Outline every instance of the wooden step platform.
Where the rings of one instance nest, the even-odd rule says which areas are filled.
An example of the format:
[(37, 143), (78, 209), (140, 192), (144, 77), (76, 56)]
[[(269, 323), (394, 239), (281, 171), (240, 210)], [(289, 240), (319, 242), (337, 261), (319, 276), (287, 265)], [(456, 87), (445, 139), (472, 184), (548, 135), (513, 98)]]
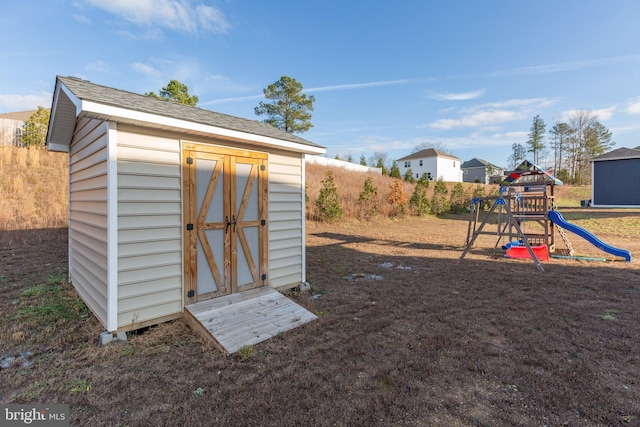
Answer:
[(276, 335), (307, 323), (318, 318), (314, 314), (297, 304), (269, 286), (264, 286), (238, 293), (202, 301), (185, 306), (185, 318), (195, 330), (205, 337), (212, 339), (215, 345), (227, 354), (235, 353), (245, 346), (249, 346), (266, 340)]

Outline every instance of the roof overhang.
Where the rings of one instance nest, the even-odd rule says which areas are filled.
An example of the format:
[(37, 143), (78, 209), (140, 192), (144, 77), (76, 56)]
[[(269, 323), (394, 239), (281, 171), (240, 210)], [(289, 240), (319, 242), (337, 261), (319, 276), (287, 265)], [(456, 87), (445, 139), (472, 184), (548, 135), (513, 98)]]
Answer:
[(68, 152), (74, 133), (77, 119), (83, 117), (181, 133), (192, 136), (213, 137), (235, 142), (249, 143), (269, 148), (275, 148), (307, 154), (324, 154), (327, 150), (323, 147), (307, 145), (266, 136), (219, 127), (125, 108), (79, 99), (61, 82), (57, 81), (51, 112), (51, 117), (47, 137), (48, 150)]

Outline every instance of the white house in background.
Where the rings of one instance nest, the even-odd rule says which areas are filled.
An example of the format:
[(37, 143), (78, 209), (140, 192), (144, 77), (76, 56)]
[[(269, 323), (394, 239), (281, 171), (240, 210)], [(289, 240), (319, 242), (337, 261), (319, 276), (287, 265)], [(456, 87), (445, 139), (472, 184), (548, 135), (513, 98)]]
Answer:
[(461, 167), (463, 175), (463, 182), (478, 182), (486, 184), (487, 183), (500, 182), (504, 180), (504, 169), (492, 164), (484, 159), (474, 158), (463, 163)]
[(432, 180), (442, 179), (448, 182), (462, 182), (461, 162), (459, 158), (441, 151), (433, 148), (428, 148), (396, 160), (401, 176), (404, 177), (410, 168), (415, 178), (419, 179), (424, 173)]

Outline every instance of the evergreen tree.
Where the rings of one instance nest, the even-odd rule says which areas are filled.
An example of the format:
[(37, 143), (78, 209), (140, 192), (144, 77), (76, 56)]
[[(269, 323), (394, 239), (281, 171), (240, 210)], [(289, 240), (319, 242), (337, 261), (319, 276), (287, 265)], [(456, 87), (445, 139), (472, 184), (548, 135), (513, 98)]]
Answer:
[(406, 172), (404, 178), (405, 181), (411, 183), (415, 183), (416, 181), (413, 175), (412, 169), (410, 167)]
[(26, 146), (41, 147), (45, 146), (50, 116), (50, 111), (39, 105), (37, 111), (28, 118), (22, 128), (20, 138), (22, 145)]
[(454, 186), (450, 195), (450, 212), (456, 214), (470, 211), (468, 208), (470, 203), (469, 198), (465, 192), (464, 188), (461, 182), (457, 182)]
[(373, 181), (371, 177), (367, 177), (365, 180), (363, 189), (359, 195), (357, 203), (358, 213), (359, 218), (367, 221), (376, 216), (378, 210), (379, 200), (377, 187), (373, 185)]
[(268, 86), (263, 92), (266, 99), (274, 101), (271, 103), (260, 102), (258, 107), (255, 108), (255, 115), (265, 115), (268, 117), (263, 121), (289, 133), (301, 133), (307, 131), (312, 127), (311, 120), (315, 97), (302, 94), (303, 86), (293, 78), (286, 76), (282, 76), (278, 81)]
[(397, 162), (393, 162), (389, 172), (389, 176), (392, 178), (401, 179), (401, 176)]
[(352, 163), (353, 163), (353, 156), (350, 154), (348, 154), (346, 158), (346, 161)]
[(446, 212), (450, 210), (450, 206), (449, 201), (447, 198), (448, 190), (445, 182), (441, 177), (435, 182), (434, 190), (431, 201), (431, 209), (433, 214), (438, 215)]
[(546, 126), (544, 120), (539, 117), (537, 114), (533, 119), (533, 123), (531, 127), (529, 135), (529, 139), (527, 142), (528, 148), (529, 146), (528, 152), (531, 152), (533, 157), (533, 163), (539, 163), (539, 155), (545, 147), (543, 142), (545, 130)]
[(427, 190), (429, 186), (430, 182), (428, 179), (426, 174), (424, 174), (417, 182), (411, 197), (409, 201), (410, 206), (414, 215), (419, 216), (428, 215), (431, 211), (431, 204), (428, 195)]
[(187, 85), (184, 84), (176, 80), (170, 80), (169, 84), (161, 89), (158, 96), (155, 92), (146, 93), (146, 95), (159, 99), (170, 101), (181, 104), (192, 106), (196, 106), (199, 100), (198, 96), (189, 94)]
[(341, 219), (343, 215), (343, 211), (339, 200), (339, 196), (335, 184), (333, 175), (331, 171), (327, 171), (325, 179), (323, 180), (318, 199), (316, 201), (316, 219), (320, 221), (333, 222)]
[(360, 165), (364, 166), (368, 166), (367, 165), (366, 159), (363, 153), (360, 158)]

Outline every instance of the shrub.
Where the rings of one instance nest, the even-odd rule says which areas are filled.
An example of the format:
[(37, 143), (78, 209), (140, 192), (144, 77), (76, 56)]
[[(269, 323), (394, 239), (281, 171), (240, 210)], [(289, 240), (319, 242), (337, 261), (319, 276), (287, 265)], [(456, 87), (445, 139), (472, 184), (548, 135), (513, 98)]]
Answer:
[(431, 203), (430, 203), (427, 191), (429, 186), (429, 181), (425, 174), (417, 183), (409, 202), (411, 208), (414, 215), (421, 216), (429, 214), (431, 210)]
[(432, 213), (438, 215), (449, 211), (450, 207), (447, 197), (448, 192), (447, 187), (445, 182), (441, 177), (435, 182), (434, 190), (431, 201), (431, 207)]
[(334, 178), (331, 171), (327, 171), (325, 179), (322, 182), (322, 187), (318, 198), (316, 201), (316, 219), (320, 221), (334, 222), (342, 218), (343, 212), (339, 199), (337, 189), (334, 182)]
[(390, 189), (390, 193), (388, 199), (391, 206), (390, 213), (389, 212), (390, 217), (403, 217), (406, 213), (406, 207), (408, 198), (403, 188), (403, 182), (399, 179), (394, 179), (391, 184)]
[(470, 199), (467, 195), (464, 190), (462, 183), (458, 182), (454, 186), (451, 192), (450, 199), (450, 211), (455, 214), (457, 214), (470, 211), (469, 210)]
[(401, 177), (400, 173), (399, 168), (396, 162), (393, 162), (389, 172), (389, 176), (392, 178), (395, 178), (400, 179)]
[(406, 171), (404, 180), (410, 183), (415, 183), (416, 181), (413, 175), (412, 169), (410, 168)]
[(373, 218), (377, 214), (379, 202), (378, 191), (377, 187), (373, 185), (372, 177), (367, 177), (364, 183), (364, 187), (358, 198), (357, 207), (358, 216), (360, 219), (369, 220)]

